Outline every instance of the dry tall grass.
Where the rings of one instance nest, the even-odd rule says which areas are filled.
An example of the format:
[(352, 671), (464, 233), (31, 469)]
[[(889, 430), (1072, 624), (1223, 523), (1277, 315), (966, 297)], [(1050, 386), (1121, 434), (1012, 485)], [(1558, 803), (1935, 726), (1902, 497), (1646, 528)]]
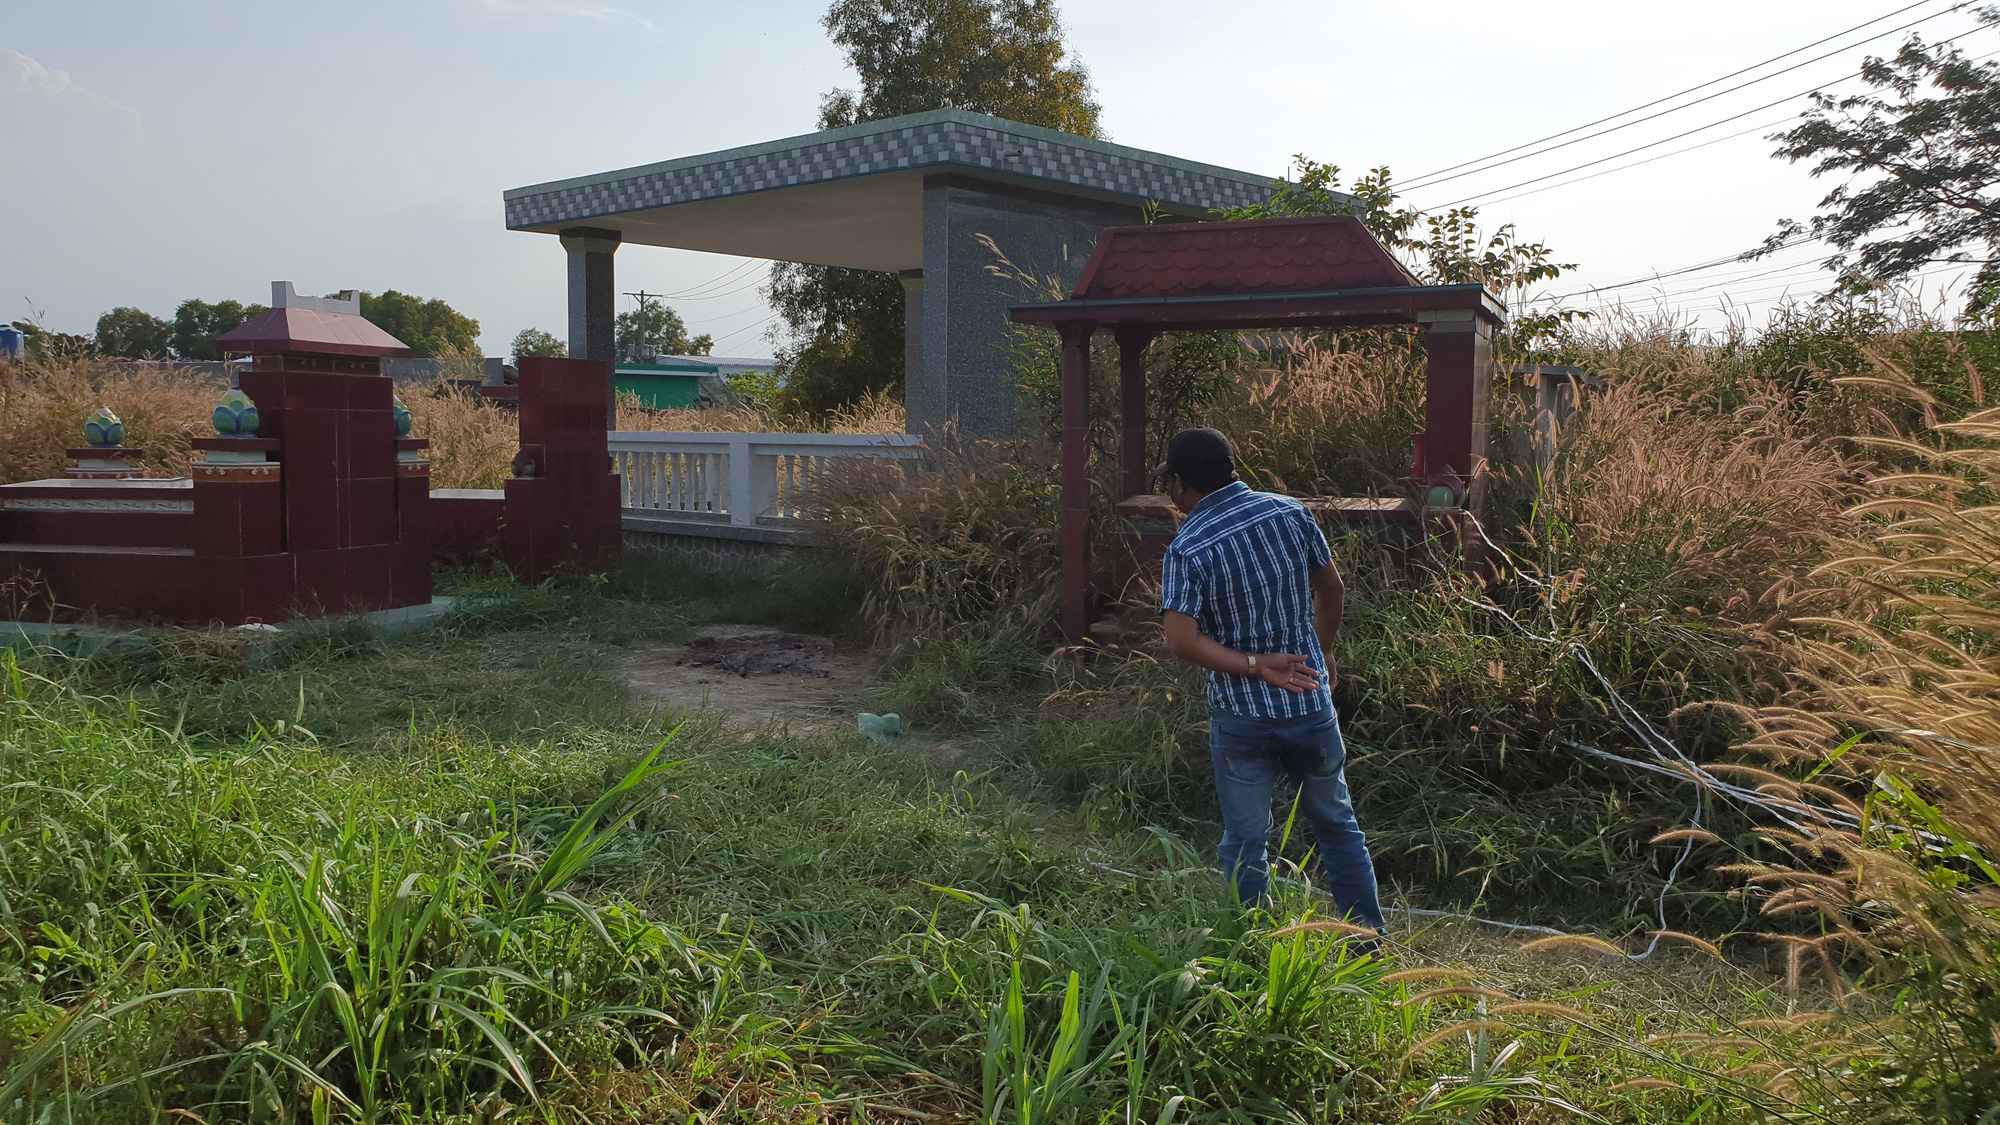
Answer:
[(1857, 479), (1857, 467), (1838, 445), (1799, 427), (1786, 400), (1772, 387), (1753, 390), (1749, 402), (1731, 411), (1704, 407), (1636, 382), (1622, 382), (1585, 398), (1545, 473), (1526, 465), (1517, 470), (1533, 496), (1536, 517), (1526, 530), (1557, 567), (1586, 567), (1588, 579), (1616, 571), (1623, 587), (1643, 589), (1667, 605), (1762, 618), (1783, 594), (1783, 582), (1801, 577), (1824, 557), (1826, 535), (1844, 526)]
[(428, 439), (432, 488), (500, 488), (511, 474), (511, 462), (519, 448), (519, 427), (516, 412), (468, 390), (447, 387), (432, 393), (405, 394), (404, 399), (412, 414), (412, 436)]
[(902, 402), (882, 393), (872, 393), (853, 404), (821, 417), (810, 418), (767, 409), (698, 407), (655, 410), (638, 406), (635, 397), (623, 397), (618, 405), (617, 426), (619, 430), (717, 432), (754, 432), (866, 434), (903, 433), (906, 413)]
[(1902, 1026), (1911, 1045), (1894, 1084), (1913, 1094), (1972, 1113), (2000, 1102), (2000, 609), (2000, 512), (1989, 483), (2000, 478), (2000, 408), (1937, 425), (1935, 443), (1896, 442), (1894, 451), (1920, 464), (1918, 470), (1886, 476), (1872, 484), (1873, 498), (1854, 509), (1861, 525), (1799, 598), (1819, 611), (1777, 639), (1776, 652), (1791, 669), (1792, 692), (1781, 703), (1748, 713), (1757, 733), (1745, 746), (1790, 771), (1767, 779), (1763, 789), (1800, 806), (1790, 828), (1766, 832), (1770, 845), (1793, 858), (1751, 879), (1766, 915), (1805, 919), (1805, 933), (1784, 936), (1793, 969), (1834, 970), (1851, 956), (1889, 957), (1909, 1003)]
[(201, 371), (167, 364), (111, 363), (86, 354), (60, 354), (15, 365), (0, 362), (0, 484), (62, 476), (65, 465), (64, 450), (85, 445), (83, 423), (98, 406), (109, 407), (126, 425), (125, 445), (146, 451), (142, 466), (150, 476), (184, 476), (192, 459), (191, 439), (214, 434), (208, 420), (225, 384)]
[(864, 614), (885, 641), (915, 635), (938, 639), (964, 632), (994, 629), (1004, 618), (1034, 636), (1051, 610), (1059, 565), (1058, 502), (1054, 450), (1044, 443), (959, 441), (950, 433), (934, 437), (928, 455), (918, 463), (846, 458), (814, 482), (806, 498), (807, 514), (819, 523), (820, 533), (852, 561), (868, 587)]
[(1232, 435), (1256, 486), (1274, 491), (1342, 495), (1394, 495), (1397, 479), (1407, 473), (1413, 435), (1423, 429), (1422, 354), (1410, 332), (1382, 331), (1356, 334), (1345, 342), (1334, 336), (1305, 337), (1267, 355), (1270, 362), (1243, 368), (1234, 388), (1211, 408), (1204, 422)]
[[(150, 476), (183, 476), (193, 458), (190, 440), (213, 434), (208, 419), (225, 383), (199, 369), (111, 360), (82, 352), (0, 366), (0, 484), (62, 476), (65, 450), (83, 445), (82, 423), (98, 406), (108, 406), (126, 423), (126, 445), (147, 450), (143, 467)], [(506, 480), (519, 441), (516, 412), (474, 393), (447, 387), (434, 392), (406, 387), (399, 391), (413, 414), (413, 435), (429, 439), (434, 488), (495, 488)], [(617, 420), (621, 429), (667, 431), (799, 432), (804, 423), (766, 411), (709, 409), (651, 411), (621, 403)], [(901, 404), (884, 396), (872, 396), (829, 418), (821, 433), (900, 433), (905, 422)], [(481, 376), (476, 357), (446, 356), (448, 377), (475, 380)]]

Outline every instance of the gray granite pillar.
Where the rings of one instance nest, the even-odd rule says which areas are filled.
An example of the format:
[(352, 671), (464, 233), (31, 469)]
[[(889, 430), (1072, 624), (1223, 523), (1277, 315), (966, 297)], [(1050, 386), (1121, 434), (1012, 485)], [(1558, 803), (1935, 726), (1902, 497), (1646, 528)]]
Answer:
[[(1142, 222), (1139, 208), (947, 174), (933, 174), (924, 179), (921, 362), (923, 394), (908, 397), (908, 427), (912, 432), (954, 421), (969, 436), (998, 436), (1016, 431), (1022, 415), (1008, 307), (1063, 296), (1074, 286), (1103, 228)], [(1033, 280), (1022, 281), (1002, 264), (1001, 255)]]
[[(611, 364), (615, 362), (615, 279), (613, 257), (623, 237), (618, 231), (576, 226), (560, 232), (561, 243), (568, 255), (568, 353), (571, 358), (596, 360)], [(607, 396), (607, 428), (616, 428), (616, 390)], [(607, 366), (607, 379), (615, 378)]]
[(919, 419), (930, 417), (930, 389), (924, 379), (923, 352), (923, 332), (924, 286), (922, 269), (902, 270), (898, 275), (905, 295), (905, 343), (904, 350), (905, 370), (904, 393), (907, 432), (924, 432)]

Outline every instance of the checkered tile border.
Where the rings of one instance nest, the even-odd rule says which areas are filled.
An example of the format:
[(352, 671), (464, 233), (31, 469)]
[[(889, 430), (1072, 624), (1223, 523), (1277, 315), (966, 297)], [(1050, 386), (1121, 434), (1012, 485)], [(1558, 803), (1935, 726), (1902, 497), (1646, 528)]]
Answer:
[(1269, 183), (1247, 176), (1239, 179), (1067, 145), (972, 123), (946, 120), (669, 170), (636, 170), (629, 176), (521, 195), (505, 201), (507, 227), (514, 229), (584, 221), (632, 211), (900, 169), (966, 167), (990, 169), (1041, 180), (1207, 210), (1246, 205), (1269, 197)]

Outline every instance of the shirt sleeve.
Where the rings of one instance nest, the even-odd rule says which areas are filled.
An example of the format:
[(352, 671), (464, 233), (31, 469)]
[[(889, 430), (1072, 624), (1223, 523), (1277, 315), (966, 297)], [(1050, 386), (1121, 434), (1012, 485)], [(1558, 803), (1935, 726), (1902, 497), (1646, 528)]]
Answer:
[(1162, 567), (1161, 610), (1178, 612), (1197, 618), (1205, 604), (1203, 576), (1198, 566), (1183, 553), (1169, 549), (1165, 554)]
[(1314, 573), (1332, 561), (1332, 553), (1326, 537), (1309, 510), (1301, 506), (1298, 510), (1298, 517), (1303, 526), (1301, 530), (1303, 544), (1308, 561), (1308, 570)]

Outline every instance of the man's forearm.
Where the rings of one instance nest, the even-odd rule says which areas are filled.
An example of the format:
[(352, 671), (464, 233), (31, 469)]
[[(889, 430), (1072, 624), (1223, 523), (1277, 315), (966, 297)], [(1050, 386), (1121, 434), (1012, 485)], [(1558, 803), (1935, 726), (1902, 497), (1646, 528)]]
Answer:
[(1185, 663), (1211, 671), (1228, 674), (1247, 675), (1252, 674), (1249, 662), (1249, 654), (1231, 648), (1202, 634), (1196, 633), (1191, 637), (1179, 637), (1172, 647), (1173, 654)]
[(1312, 582), (1315, 617), (1314, 622), (1315, 633), (1323, 651), (1330, 649), (1343, 620), (1345, 591), (1344, 583), (1336, 569), (1329, 564), (1313, 575)]
[(1341, 625), (1344, 611), (1344, 593), (1335, 593), (1315, 598), (1315, 632), (1323, 651), (1330, 649)]

